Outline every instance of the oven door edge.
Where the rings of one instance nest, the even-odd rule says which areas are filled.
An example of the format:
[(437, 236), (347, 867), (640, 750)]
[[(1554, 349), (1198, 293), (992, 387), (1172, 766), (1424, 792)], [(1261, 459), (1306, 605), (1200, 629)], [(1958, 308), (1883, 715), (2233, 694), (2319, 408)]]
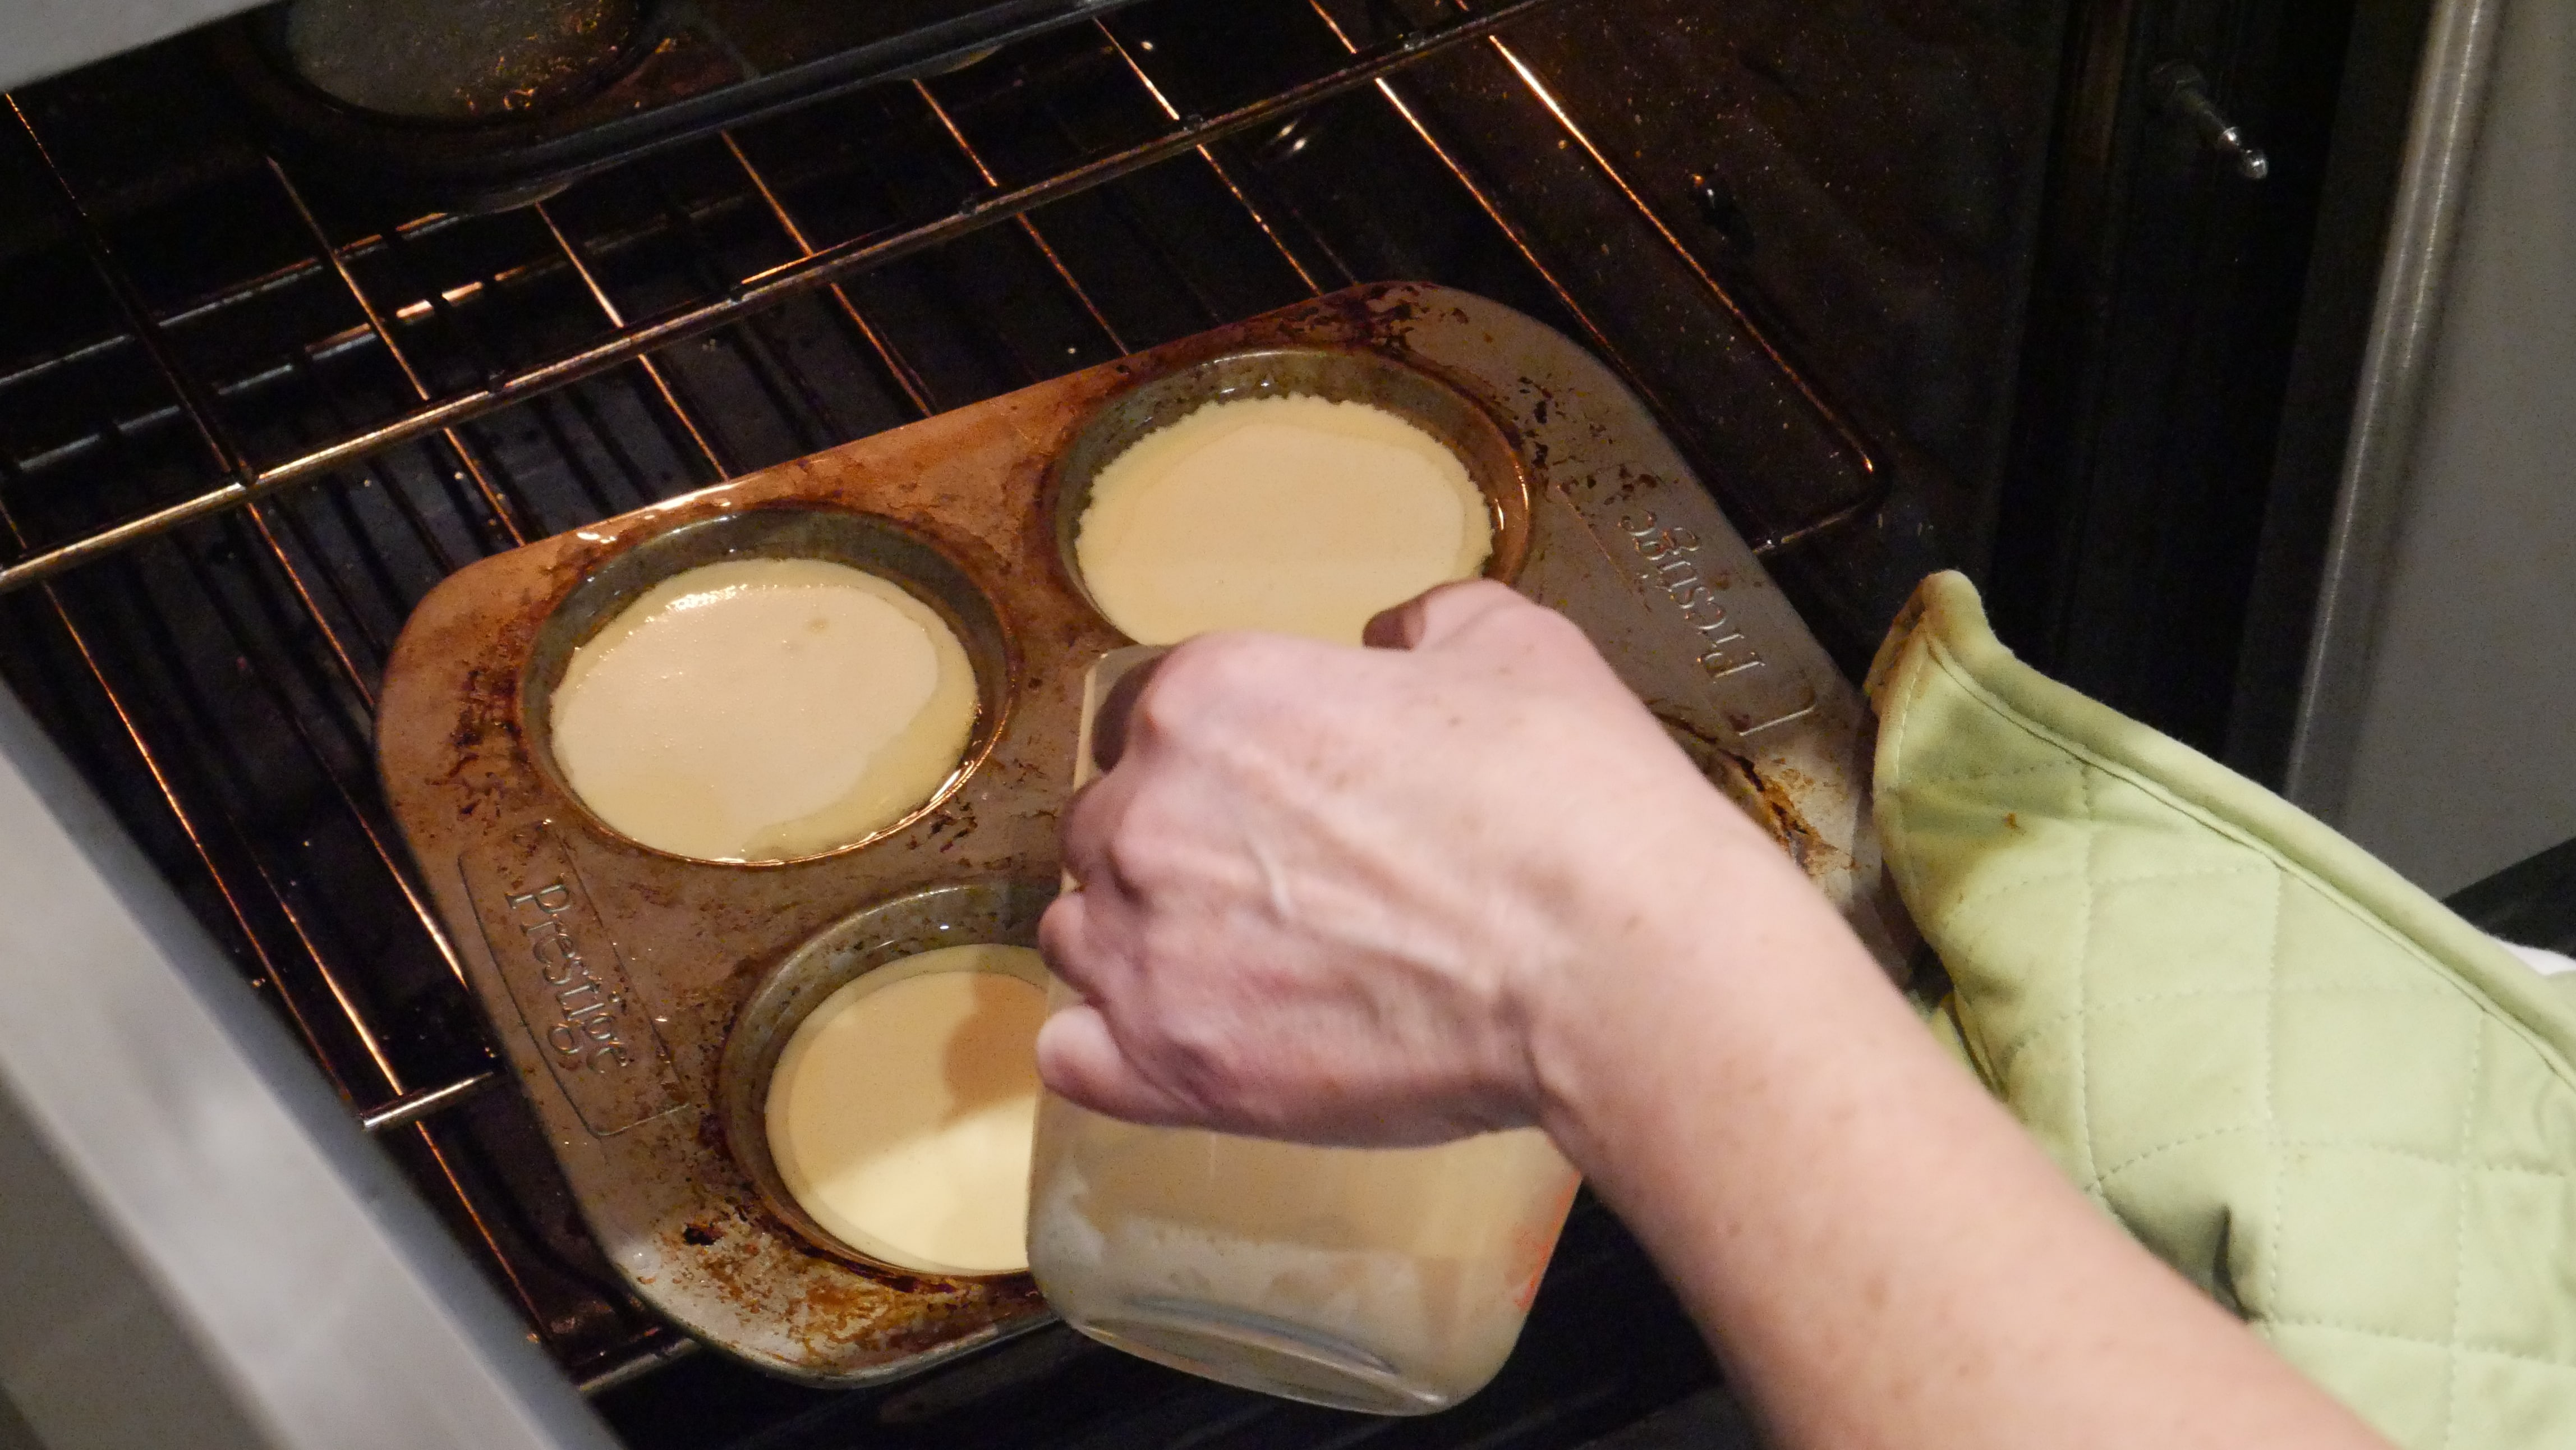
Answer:
[(2331, 823), (2341, 816), (2358, 736), (2380, 597), (2399, 525), (2415, 437), (2431, 380), (2462, 214), (2467, 198), (2505, 0), (2439, 0), (2422, 6), (2364, 7), (2357, 13), (2320, 205), (2316, 247), (2287, 390), (2225, 752), (2227, 762)]
[(156, 4), (120, 3), (59, 4), (38, 0), (0, 0), (0, 90), (7, 90), (175, 34), (183, 30), (249, 8), (263, 0), (157, 0)]
[(609, 1447), (614, 1443), (198, 925), (14, 697), (0, 694), (0, 1174), (0, 1387), (49, 1450), (154, 1444), (302, 1447)]

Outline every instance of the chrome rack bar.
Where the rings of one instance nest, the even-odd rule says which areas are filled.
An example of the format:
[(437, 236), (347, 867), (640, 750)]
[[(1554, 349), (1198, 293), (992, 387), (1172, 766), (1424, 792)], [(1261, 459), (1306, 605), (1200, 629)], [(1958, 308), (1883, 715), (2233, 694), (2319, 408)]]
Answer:
[[(417, 399), (425, 403), (432, 399), (426, 383), (385, 316), (360, 283), (345, 252), (333, 242), (323, 224), (285, 168), (271, 156), (266, 167), (323, 261), (335, 274)], [(502, 530), (515, 544), (528, 542), (519, 519), (525, 508), (506, 496), (458, 431), (442, 430), (445, 442), (477, 489)]]
[(598, 343), (446, 399), (424, 404), (387, 423), (264, 469), (241, 468), (222, 486), (0, 567), (0, 594), (15, 590), (194, 521), (231, 511), (277, 489), (330, 473), (379, 451), (416, 440), (618, 366), (656, 349), (701, 335), (789, 297), (919, 253), (1364, 86), (1432, 55), (1481, 38), (1565, 0), (1510, 0), (1496, 9), (1372, 47), (1332, 72), (1219, 114), (1191, 119), (1151, 140), (1077, 165), (1035, 182), (984, 192), (945, 215), (886, 235), (851, 238), (747, 278), (726, 297), (649, 322), (620, 327)]
[[(1764, 559), (1827, 534), (1881, 508), (1893, 493), (1894, 477), (1873, 456), (1859, 434), (1770, 340), (1719, 280), (1698, 259), (1529, 67), (1498, 35), (1488, 42), (1543, 108), (1638, 211), (1752, 341), (1789, 380), (1828, 431), (1836, 436), (1870, 484), (1858, 497), (1818, 517), (1764, 533), (1749, 542), (1754, 556)], [(1541, 254), (1536, 239), (1508, 213), (1493, 190), (1434, 127), (1427, 109), (1389, 79), (1375, 84), (1390, 108), (1449, 172), (1580, 327), (1589, 343), (1639, 395), (1667, 428), (1687, 441), (1697, 441), (1686, 417), (1671, 407)], [(1309, 9), (1339, 44), (1357, 54), (1357, 44), (1324, 0), (1307, 0)]]
[[(1085, 287), (1078, 281), (1055, 247), (1031, 217), (1024, 213), (1014, 218), (1021, 231), (1113, 348), (1122, 355), (1132, 350)], [(999, 187), (999, 179), (925, 80), (915, 79), (911, 84), (913, 91), (987, 187)]]
[[(386, 1128), (407, 1125), (419, 1130), (422, 1147), (468, 1218), (497, 1270), (533, 1323), (542, 1321), (542, 1310), (425, 1118), (458, 1098), (445, 1095), (459, 1084), (425, 1093), (409, 1090), (382, 1037), (308, 928), (304, 914), (238, 822), (226, 821), (254, 874), (385, 1090), (399, 1095), (380, 1116), (429, 1098)], [(13, 98), (0, 97), (35, 148), (132, 336), (176, 398), (202, 445), (227, 472), (245, 471), (241, 453), (193, 374), (183, 368), (64, 172), (55, 165), (42, 136)], [(340, 1059), (324, 1045), (302, 999), (235, 898), (234, 887), (209, 851), (177, 784), (155, 759), (153, 747), (81, 631), (67, 603), (47, 589), (55, 613), (208, 871), (260, 963), (261, 971), (323, 1071), (346, 1096), (353, 1091)], [(298, 722), (294, 728), (459, 979), (463, 973), (439, 925), (340, 778)], [(374, 701), (346, 648), (258, 508), (247, 509), (252, 525), (361, 700)], [(220, 597), (184, 550), (187, 571), (212, 600)], [(245, 637), (228, 612), (217, 606), (225, 628), (238, 645)], [(0, 525), (23, 542), (24, 534), (3, 507)]]
[[(1390, 79), (1379, 79), (1375, 86), (1392, 111), (1446, 170), (1582, 330), (1589, 343), (1639, 395), (1659, 418), (1673, 419), (1675, 412), (1618, 346), (1604, 326), (1541, 255), (1536, 239), (1508, 213), (1495, 193), (1433, 125), (1426, 111)], [(1306, 0), (1310, 10), (1338, 44), (1357, 55), (1359, 45), (1324, 0)]]
[(399, 1097), (360, 1118), (360, 1126), (369, 1134), (378, 1134), (406, 1127), (467, 1100), (499, 1081), (498, 1072), (488, 1070), (435, 1088), (419, 1090)]
[[(903, 358), (885, 334), (860, 311), (847, 288), (835, 281), (828, 288), (842, 316), (863, 340), (916, 413), (925, 417), (937, 411), (919, 373)], [(724, 146), (745, 175), (772, 218), (802, 258), (817, 254), (803, 226), (791, 213), (765, 173), (757, 167), (732, 131), (720, 132)]]
[[(636, 358), (641, 371), (694, 448), (719, 481), (735, 476), (718, 454), (702, 422), (677, 393), (662, 368), (649, 355)], [(625, 316), (601, 282), (587, 256), (557, 221), (543, 200), (531, 205), (531, 210), (598, 309), (612, 327), (622, 329), (627, 325)]]
[(595, 1397), (644, 1377), (667, 1365), (698, 1353), (702, 1347), (697, 1340), (674, 1334), (664, 1339), (646, 1341), (643, 1348), (579, 1380), (576, 1385), (577, 1392), (586, 1398)]
[[(1310, 294), (1319, 296), (1328, 290), (1319, 282), (1211, 147), (1201, 146), (1195, 149), (1213, 175), (1273, 246)], [(1093, 21), (1101, 37), (1169, 122), (1182, 121), (1182, 113), (1105, 17)]]
[(1896, 486), (1893, 474), (1876, 459), (1859, 430), (1830, 404), (1812, 380), (1791, 360), (1657, 210), (1622, 168), (1600, 147), (1530, 65), (1499, 36), (1489, 38), (1492, 49), (1609, 182), (1798, 393), (1828, 432), (1834, 435), (1868, 483), (1853, 499), (1819, 516), (1770, 532), (1750, 545), (1756, 557), (1766, 557), (1831, 532), (1886, 505)]

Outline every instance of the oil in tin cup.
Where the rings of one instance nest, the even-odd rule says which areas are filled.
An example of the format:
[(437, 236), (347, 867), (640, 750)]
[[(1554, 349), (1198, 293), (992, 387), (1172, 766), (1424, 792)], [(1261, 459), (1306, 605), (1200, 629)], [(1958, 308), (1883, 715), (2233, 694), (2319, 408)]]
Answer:
[[(1037, 1111), (1029, 1221), (1028, 1264), (1052, 1307), (1082, 1334), (1145, 1358), (1220, 1381), (1325, 1406), (1386, 1414), (1425, 1414), (1455, 1404), (1491, 1381), (1516, 1342), (1580, 1180), (1543, 1133), (1533, 1129), (1487, 1134), (1425, 1149), (1316, 1148), (1201, 1131), (1142, 1127), (1103, 1117), (1046, 1092)], [(1135, 648), (1106, 657), (1087, 681), (1076, 783), (1091, 773), (1092, 717), (1118, 678), (1161, 652)]]

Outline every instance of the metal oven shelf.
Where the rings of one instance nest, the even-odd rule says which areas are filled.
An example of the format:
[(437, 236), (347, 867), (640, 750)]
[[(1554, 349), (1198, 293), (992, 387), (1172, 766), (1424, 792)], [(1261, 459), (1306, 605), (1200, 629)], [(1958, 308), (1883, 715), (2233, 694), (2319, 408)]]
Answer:
[[(1179, 335), (1391, 272), (1440, 270), (1583, 336), (1659, 403), (1613, 319), (1595, 315), (1440, 116), (1399, 73), (1435, 55), (1488, 67), (1693, 269), (1704, 305), (1742, 325), (1848, 479), (1786, 515), (1758, 496), (1729, 500), (1769, 550), (1800, 542), (1875, 510), (1887, 483), (1869, 448), (1763, 333), (1503, 30), (1560, 0), (1516, 0), (1419, 24), (1322, 0), (1276, 0), (1214, 30), (1152, 3), (1016, 46), (963, 72), (852, 94), (610, 169), (549, 200), (495, 215), (390, 215), (240, 141), (207, 142), (171, 195), (136, 190), (137, 162), (84, 122), (120, 101), (82, 81), (12, 95), (0, 134), (0, 210), (40, 219), (0, 238), (23, 262), (0, 307), (45, 304), (44, 327), (0, 328), (0, 518), (15, 554), (0, 570), (0, 668), (111, 800), (376, 1134), (572, 1374), (594, 1390), (620, 1383), (689, 1349), (617, 1288), (580, 1230), (523, 1105), (501, 1092), (454, 953), (391, 829), (370, 768), (373, 695), (386, 648), (413, 603), (442, 576), (486, 553)], [(1331, 150), (1400, 206), (1348, 195), (1302, 163)], [(168, 57), (137, 63), (131, 86), (164, 85)]]

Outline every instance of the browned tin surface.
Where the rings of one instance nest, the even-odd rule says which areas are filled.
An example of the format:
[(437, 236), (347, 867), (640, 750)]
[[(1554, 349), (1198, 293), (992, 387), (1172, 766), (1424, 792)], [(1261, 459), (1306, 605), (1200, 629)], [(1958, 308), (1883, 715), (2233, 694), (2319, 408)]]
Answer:
[[(1050, 466), (1094, 412), (1124, 391), (1218, 357), (1257, 349), (1352, 349), (1430, 372), (1489, 412), (1526, 485), (1526, 551), (1516, 586), (1576, 619), (1659, 715), (1779, 826), (1811, 874), (1887, 952), (1881, 873), (1868, 832), (1863, 707), (1633, 397), (1579, 346), (1501, 305), (1438, 287), (1392, 284), (1354, 289), (847, 445), (482, 561), (433, 590), (407, 625), (387, 668), (379, 720), (380, 764), (394, 808), (488, 1013), (604, 1250), (643, 1298), (712, 1345), (777, 1372), (833, 1384), (890, 1379), (1037, 1321), (1045, 1312), (1026, 1276), (954, 1281), (870, 1269), (808, 1243), (768, 1209), (723, 1142), (716, 1084), (730, 1026), (758, 986), (800, 943), (856, 910), (929, 885), (1056, 876), (1056, 817), (1069, 783), (1082, 675), (1093, 658), (1123, 643), (1066, 576), (1048, 483)], [(689, 861), (639, 848), (601, 829), (532, 757), (522, 697), (547, 619), (579, 586), (640, 543), (703, 520), (776, 507), (856, 511), (883, 517), (934, 548), (993, 605), (1014, 661), (987, 756), (935, 807), (866, 847), (788, 865), (742, 866)]]

